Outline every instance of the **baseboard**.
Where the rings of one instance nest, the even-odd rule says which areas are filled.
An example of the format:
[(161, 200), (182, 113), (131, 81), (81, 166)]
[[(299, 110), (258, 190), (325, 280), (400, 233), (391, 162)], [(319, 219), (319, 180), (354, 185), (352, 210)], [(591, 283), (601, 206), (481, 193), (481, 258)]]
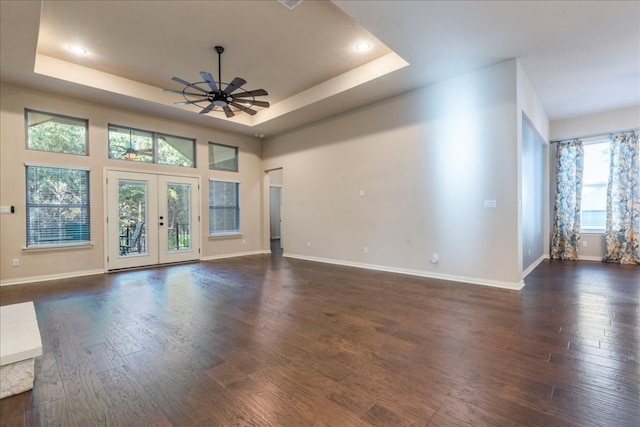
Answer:
[(538, 265), (546, 259), (547, 259), (550, 257), (542, 255), (544, 256), (542, 256), (531, 264), (523, 273), (523, 277), (526, 278), (526, 276), (532, 272)]
[[(604, 255), (602, 256), (580, 256), (579, 254), (577, 262), (578, 261), (593, 261), (602, 262)], [(549, 255), (547, 255), (543, 258), (549, 260), (551, 259)]]
[[(26, 277), (15, 279), (0, 280), (0, 286), (8, 286), (22, 284), (41, 282), (45, 281), (65, 279), (99, 274), (104, 274), (105, 270), (99, 269), (101, 270), (91, 270), (65, 273), (48, 275)], [(203, 257), (198, 261), (203, 261), (219, 259), (262, 254), (269, 254), (271, 250), (259, 250), (257, 251), (252, 251), (218, 255), (207, 257)]]
[(603, 257), (589, 256), (580, 256), (579, 254), (578, 260), (591, 261), (595, 261), (602, 262)]
[(258, 251), (253, 251), (233, 253), (216, 255), (204, 257), (200, 257), (200, 261), (205, 261), (221, 259), (239, 257), (253, 255), (271, 254), (271, 250), (256, 250)]
[(305, 256), (296, 254), (284, 253), (284, 257), (330, 264), (380, 271), (395, 273), (428, 278), (444, 280), (470, 284), (494, 287), (513, 290), (521, 290), (524, 286), (524, 280), (516, 283), (488, 280), (476, 278), (435, 273), (422, 270), (407, 269), (363, 263), (359, 263), (339, 260), (314, 257)]
[(8, 286), (22, 284), (41, 282), (45, 281), (65, 279), (92, 275), (103, 274), (106, 272), (101, 269), (99, 270), (93, 270), (81, 271), (57, 274), (36, 276), (26, 277), (16, 279), (0, 280), (0, 286)]

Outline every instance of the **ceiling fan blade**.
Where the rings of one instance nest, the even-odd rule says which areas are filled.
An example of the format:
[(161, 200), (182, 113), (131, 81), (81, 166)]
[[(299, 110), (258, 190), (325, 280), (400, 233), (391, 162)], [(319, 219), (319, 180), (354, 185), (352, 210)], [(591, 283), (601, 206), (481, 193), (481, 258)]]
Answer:
[(236, 99), (233, 101), (240, 103), (249, 103), (253, 106), (266, 107), (267, 109), (270, 105), (270, 103), (265, 101), (254, 100), (244, 99)]
[(232, 97), (237, 98), (252, 97), (257, 96), (261, 96), (268, 95), (267, 91), (263, 89), (256, 89), (258, 90), (253, 90), (236, 94)]
[(223, 106), (223, 109), (227, 118), (229, 118), (235, 116), (234, 112), (227, 106)]
[(184, 92), (180, 90), (167, 89), (163, 89), (164, 92), (169, 93), (181, 94), (196, 96), (201, 96), (203, 95), (199, 93), (185, 92)]
[(172, 81), (173, 80), (184, 85), (200, 91), (204, 93), (208, 93), (209, 92), (205, 90), (188, 82), (187, 81), (177, 77), (172, 77)]
[(222, 92), (228, 95), (229, 95), (236, 90), (245, 84), (247, 84), (245, 80), (239, 77), (236, 77)]
[(229, 104), (251, 115), (254, 115), (258, 112), (235, 102), (232, 102)]
[(219, 92), (218, 88), (213, 77), (212, 76), (209, 72), (201, 71), (200, 74), (214, 92)]
[(195, 106), (195, 103), (206, 101), (209, 99), (207, 98), (201, 98), (203, 99), (199, 99), (190, 101), (183, 101), (175, 102), (175, 105), (185, 105), (194, 104)]
[(215, 106), (215, 104), (213, 102), (209, 104), (209, 105), (199, 112), (199, 114), (206, 114), (210, 112)]

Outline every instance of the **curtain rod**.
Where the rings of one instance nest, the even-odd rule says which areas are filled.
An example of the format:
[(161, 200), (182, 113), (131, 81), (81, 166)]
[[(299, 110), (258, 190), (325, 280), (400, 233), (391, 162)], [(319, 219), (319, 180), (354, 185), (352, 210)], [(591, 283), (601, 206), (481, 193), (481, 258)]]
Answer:
[(633, 128), (629, 129), (604, 133), (585, 135), (557, 140), (550, 141), (550, 144), (553, 144), (566, 141), (571, 141), (577, 139), (584, 139), (598, 137), (603, 136), (608, 136), (614, 134), (618, 134), (630, 132), (635, 132), (640, 131), (640, 128)]

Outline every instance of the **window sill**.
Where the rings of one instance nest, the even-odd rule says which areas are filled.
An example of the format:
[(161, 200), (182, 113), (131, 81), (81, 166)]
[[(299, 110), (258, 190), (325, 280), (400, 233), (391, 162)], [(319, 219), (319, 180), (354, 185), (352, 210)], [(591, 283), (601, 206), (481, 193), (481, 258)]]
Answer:
[(87, 249), (93, 249), (94, 246), (93, 243), (71, 243), (67, 244), (50, 244), (25, 247), (21, 248), (23, 252), (33, 252), (56, 251), (66, 250)]
[(242, 233), (238, 232), (232, 232), (228, 233), (222, 233), (209, 235), (207, 239), (212, 240), (231, 239), (242, 238)]
[(602, 230), (582, 230), (579, 232), (583, 235), (604, 235), (606, 231)]

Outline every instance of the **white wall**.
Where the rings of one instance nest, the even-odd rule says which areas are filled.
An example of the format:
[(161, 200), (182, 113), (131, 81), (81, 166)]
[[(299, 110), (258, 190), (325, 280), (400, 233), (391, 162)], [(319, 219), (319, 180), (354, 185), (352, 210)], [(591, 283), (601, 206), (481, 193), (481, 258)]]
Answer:
[(518, 235), (521, 240), (519, 248), (520, 252), (521, 266), (525, 275), (534, 269), (544, 258), (545, 249), (549, 243), (549, 237), (548, 199), (547, 195), (548, 191), (548, 167), (547, 156), (549, 136), (549, 120), (539, 99), (532, 85), (518, 61), (517, 65), (518, 105), (517, 115), (518, 131), (519, 166), (518, 183), (519, 193), (518, 198), (521, 209), (519, 219)]
[[(257, 139), (110, 108), (7, 84), (2, 84), (0, 114), (0, 205), (15, 205), (16, 214), (0, 214), (0, 284), (10, 284), (93, 273), (104, 271), (104, 206), (102, 192), (104, 185), (103, 170), (107, 167), (197, 176), (201, 179), (202, 259), (238, 254), (262, 252), (265, 244), (262, 234), (261, 213), (262, 182), (261, 161), (261, 143)], [(91, 232), (93, 247), (89, 249), (74, 249), (39, 252), (25, 252), (26, 228), (25, 213), (25, 163), (50, 165), (91, 167)], [(107, 131), (109, 123), (193, 138), (197, 141), (196, 158), (198, 168), (184, 168), (107, 159)], [(26, 150), (24, 108), (89, 119), (89, 157)], [(208, 239), (208, 182), (210, 178), (239, 181), (241, 185), (241, 235), (222, 239)], [(239, 147), (239, 173), (208, 170), (208, 141)], [(12, 259), (20, 259), (20, 267), (12, 267)]]
[[(518, 189), (519, 159), (518, 110), (516, 105), (517, 63), (511, 60), (471, 73), (283, 135), (266, 140), (263, 152), (263, 170), (284, 167), (283, 215), (284, 253), (290, 256), (515, 288), (522, 285), (522, 267), (519, 231)], [(484, 200), (496, 200), (497, 208), (489, 209), (483, 207)], [(440, 257), (437, 265), (430, 262), (433, 253)]]
[(567, 118), (550, 121), (550, 138), (552, 141), (603, 134), (630, 129), (634, 129), (640, 127), (640, 105), (635, 105), (624, 108), (596, 113), (588, 115)]
[[(630, 129), (640, 128), (640, 105), (582, 116), (573, 117), (551, 121), (550, 126), (550, 137), (552, 141), (597, 135), (604, 135)], [(579, 249), (579, 258), (587, 260), (601, 260), (605, 252), (604, 235), (597, 233), (591, 234), (581, 234), (581, 240), (583, 245)], [(553, 202), (555, 195), (556, 145), (552, 143), (549, 155), (549, 177), (550, 198), (549, 216), (553, 219)]]

